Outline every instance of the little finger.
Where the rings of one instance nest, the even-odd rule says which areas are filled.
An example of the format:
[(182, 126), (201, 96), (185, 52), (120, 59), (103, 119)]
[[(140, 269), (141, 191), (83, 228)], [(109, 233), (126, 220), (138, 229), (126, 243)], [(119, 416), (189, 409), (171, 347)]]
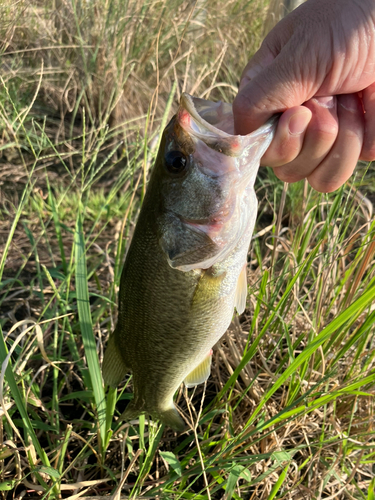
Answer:
[(338, 104), (337, 109), (339, 124), (338, 136), (330, 152), (308, 178), (310, 185), (319, 192), (331, 192), (339, 188), (352, 174), (359, 158), (362, 148), (364, 133), (364, 120), (361, 101), (357, 94), (337, 95)]

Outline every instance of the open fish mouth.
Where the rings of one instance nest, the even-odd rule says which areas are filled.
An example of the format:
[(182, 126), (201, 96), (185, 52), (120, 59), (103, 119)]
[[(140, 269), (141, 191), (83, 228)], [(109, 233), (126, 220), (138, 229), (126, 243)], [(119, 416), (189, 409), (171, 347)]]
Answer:
[[(232, 105), (221, 102), (215, 103), (183, 94), (175, 117), (170, 123), (166, 137), (164, 163), (166, 173), (162, 179), (162, 193), (164, 213), (159, 217), (159, 241), (171, 266), (185, 272), (195, 269), (206, 269), (227, 257), (234, 249), (244, 235), (254, 223), (257, 210), (257, 202), (253, 188), (261, 157), (272, 141), (277, 118), (273, 118), (262, 127), (251, 134), (244, 136), (234, 134), (234, 123)], [(185, 167), (176, 174), (174, 170), (181, 166)]]
[(186, 93), (182, 93), (180, 104), (177, 114), (177, 119), (182, 128), (192, 136), (203, 141), (208, 146), (212, 149), (227, 156), (238, 157), (242, 156), (248, 147), (259, 145), (264, 152), (270, 144), (273, 138), (276, 124), (278, 120), (279, 116), (275, 115), (264, 125), (255, 131), (245, 136), (239, 135), (235, 135), (232, 105), (221, 101), (213, 102), (191, 96)]
[(226, 103), (220, 101), (216, 103), (193, 97), (187, 94), (183, 94), (181, 98), (180, 105), (177, 115), (177, 119), (182, 128), (192, 136), (197, 139), (199, 139), (212, 149), (227, 156), (239, 157), (242, 151), (241, 136), (234, 135), (234, 122), (232, 110), (232, 106)]

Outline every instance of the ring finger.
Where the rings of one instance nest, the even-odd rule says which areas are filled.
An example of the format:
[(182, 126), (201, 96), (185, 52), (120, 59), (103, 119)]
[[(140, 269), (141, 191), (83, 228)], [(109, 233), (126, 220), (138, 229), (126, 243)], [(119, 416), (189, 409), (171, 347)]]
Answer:
[(338, 188), (351, 176), (356, 165), (362, 149), (364, 134), (364, 119), (361, 101), (357, 94), (337, 95), (337, 100), (338, 104), (337, 108), (339, 124), (339, 130), (337, 138), (332, 148), (329, 153), (315, 170), (308, 177), (309, 184), (318, 191), (323, 192), (331, 192)]

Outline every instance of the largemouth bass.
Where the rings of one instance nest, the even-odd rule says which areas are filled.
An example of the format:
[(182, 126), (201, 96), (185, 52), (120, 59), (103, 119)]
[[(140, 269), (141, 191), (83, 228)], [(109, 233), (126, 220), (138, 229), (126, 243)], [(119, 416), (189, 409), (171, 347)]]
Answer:
[(123, 419), (130, 419), (145, 413), (177, 430), (183, 430), (184, 424), (173, 403), (173, 397), (182, 382), (191, 387), (204, 382), (210, 374), (212, 348), (225, 332), (230, 324), (235, 307), (240, 314), (245, 310), (247, 290), (246, 272), (247, 254), (257, 212), (257, 201), (253, 186), (261, 158), (273, 138), (275, 118), (248, 136), (234, 136), (234, 125), (231, 105), (220, 102), (214, 103), (183, 94), (178, 111), (165, 129), (139, 217), (125, 262), (120, 282), (118, 323), (109, 340), (103, 363), (104, 382), (116, 387), (130, 370), (133, 375), (134, 397), (123, 414)]

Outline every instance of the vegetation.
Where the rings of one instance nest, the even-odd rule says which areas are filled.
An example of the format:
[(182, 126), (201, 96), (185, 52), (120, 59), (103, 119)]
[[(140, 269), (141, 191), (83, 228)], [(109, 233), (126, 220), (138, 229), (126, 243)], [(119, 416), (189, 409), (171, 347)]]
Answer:
[(206, 499), (375, 499), (375, 445), (374, 418), (375, 367), (375, 258), (374, 177), (367, 165), (359, 165), (356, 177), (333, 195), (319, 195), (303, 183), (285, 186), (267, 169), (261, 169), (256, 187), (261, 208), (249, 258), (249, 307), (241, 317), (234, 316), (230, 329), (215, 349), (212, 374), (206, 385), (189, 391), (181, 387), (176, 399), (190, 426), (180, 435), (142, 417), (127, 424), (118, 419), (131, 395), (131, 377), (117, 391), (104, 388), (99, 370), (106, 342), (116, 320), (118, 286), (124, 256), (133, 231), (160, 136), (183, 90), (210, 99), (232, 102), (243, 67), (260, 42), (267, 1), (251, 1), (113, 0), (2, 1), (0, 5), (1, 28), (0, 125), (0, 335), (0, 491), (3, 498), (70, 498), (108, 496), (115, 498)]

